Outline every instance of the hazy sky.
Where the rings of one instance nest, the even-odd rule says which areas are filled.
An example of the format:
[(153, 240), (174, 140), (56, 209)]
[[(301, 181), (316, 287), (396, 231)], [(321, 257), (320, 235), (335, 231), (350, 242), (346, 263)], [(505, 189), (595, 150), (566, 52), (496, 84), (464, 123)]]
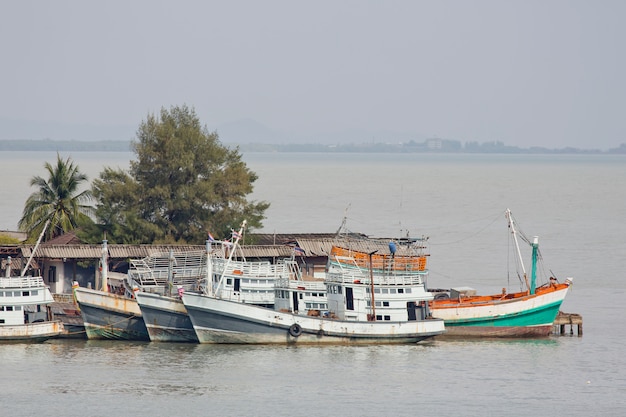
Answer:
[(499, 140), (508, 145), (609, 149), (626, 142), (626, 1), (475, 0), (469, 1), (366, 1), (152, 1), (1, 1), (0, 5), (0, 119), (100, 126), (132, 126), (132, 133), (147, 114), (163, 107), (186, 104), (195, 108), (202, 122), (211, 128), (247, 118), (295, 137), (323, 135), (329, 132), (363, 131), (363, 141), (384, 140), (382, 132), (400, 132), (415, 138), (433, 137), (480, 142)]

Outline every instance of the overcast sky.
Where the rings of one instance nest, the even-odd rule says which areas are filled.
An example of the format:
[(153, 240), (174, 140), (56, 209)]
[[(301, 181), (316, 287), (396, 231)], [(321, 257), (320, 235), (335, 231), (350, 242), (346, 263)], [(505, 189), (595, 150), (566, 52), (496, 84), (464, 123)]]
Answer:
[(464, 141), (498, 141), (517, 146), (573, 147), (606, 149), (626, 143), (626, 1), (475, 0), (469, 1), (319, 0), (314, 2), (292, 1), (31, 1), (1, 1), (0, 6), (0, 121), (25, 121), (102, 126), (132, 126), (132, 134), (147, 114), (174, 105), (186, 104), (195, 108), (200, 120), (212, 130), (221, 125), (247, 119), (298, 137), (348, 131), (363, 131), (363, 141), (384, 140), (382, 132), (399, 132), (415, 138), (434, 137)]

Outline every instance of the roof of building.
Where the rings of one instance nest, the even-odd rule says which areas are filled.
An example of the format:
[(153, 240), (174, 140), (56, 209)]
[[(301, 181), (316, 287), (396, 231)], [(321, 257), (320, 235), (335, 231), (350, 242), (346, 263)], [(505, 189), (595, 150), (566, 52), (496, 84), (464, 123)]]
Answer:
[[(301, 248), (304, 252), (303, 257), (327, 257), (333, 245), (337, 245), (354, 250), (368, 253), (374, 251), (381, 253), (389, 253), (389, 239), (383, 238), (378, 239), (370, 238), (360, 234), (353, 234), (348, 237), (344, 236), (338, 237), (334, 234), (289, 234), (269, 235), (255, 235), (253, 240), (258, 244), (250, 245), (242, 244), (239, 248), (240, 253), (247, 258), (258, 258), (289, 257), (293, 252), (295, 247)], [(96, 259), (102, 257), (102, 244), (74, 244), (74, 238), (68, 238), (66, 244), (55, 244), (49, 242), (39, 245), (33, 259)], [(205, 250), (206, 245), (147, 245), (107, 244), (108, 255), (109, 259), (138, 259), (159, 253), (199, 251)], [(30, 258), (36, 245), (12, 245), (0, 246), (0, 254), (15, 257)], [(405, 250), (403, 246), (399, 244), (397, 254), (402, 254)]]

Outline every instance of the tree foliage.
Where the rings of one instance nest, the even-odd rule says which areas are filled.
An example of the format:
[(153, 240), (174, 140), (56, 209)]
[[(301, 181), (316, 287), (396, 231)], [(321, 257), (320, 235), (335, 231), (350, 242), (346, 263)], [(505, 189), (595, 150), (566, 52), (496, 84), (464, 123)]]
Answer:
[(45, 231), (43, 241), (48, 240), (76, 228), (78, 224), (87, 224), (91, 222), (90, 217), (93, 213), (93, 207), (89, 204), (92, 199), (91, 190), (87, 189), (79, 191), (81, 185), (87, 181), (87, 176), (80, 172), (78, 168), (69, 157), (65, 161), (57, 153), (57, 160), (54, 166), (47, 162), (43, 165), (48, 173), (48, 179), (38, 176), (32, 177), (30, 185), (38, 187), (38, 190), (30, 195), (25, 204), (22, 217), (19, 221), (18, 226), (21, 230), (27, 232), (29, 241), (35, 241), (42, 232), (48, 221), (50, 222)]
[(248, 201), (247, 197), (252, 191), (257, 175), (249, 169), (242, 160), (238, 148), (233, 150), (221, 145), (217, 134), (202, 126), (194, 110), (184, 106), (161, 110), (159, 115), (150, 115), (139, 126), (133, 147), (137, 160), (131, 161), (129, 173), (108, 168), (94, 181), (93, 193), (97, 201), (97, 215), (100, 233), (106, 231), (108, 241), (120, 243), (154, 243), (181, 242), (201, 244), (206, 240), (208, 232), (227, 235), (245, 219), (251, 228), (261, 227), (265, 210), (269, 207), (269, 203)]

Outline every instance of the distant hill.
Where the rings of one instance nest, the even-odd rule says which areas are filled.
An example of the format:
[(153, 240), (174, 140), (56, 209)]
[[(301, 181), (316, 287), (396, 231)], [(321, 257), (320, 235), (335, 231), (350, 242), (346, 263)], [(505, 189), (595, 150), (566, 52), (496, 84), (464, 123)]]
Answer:
[[(371, 131), (354, 129), (342, 131), (321, 133), (296, 133), (276, 130), (251, 119), (244, 119), (220, 125), (214, 128), (207, 126), (210, 131), (216, 131), (222, 143), (226, 145), (237, 145), (243, 150), (251, 152), (390, 152), (414, 153), (418, 152), (441, 153), (592, 153), (626, 154), (626, 143), (609, 150), (567, 148), (551, 149), (541, 147), (521, 148), (507, 145), (498, 141), (480, 143), (475, 141), (465, 142), (450, 139), (430, 138), (406, 132), (380, 131)], [(0, 118), (0, 150), (24, 151), (35, 150), (80, 151), (129, 151), (131, 142), (135, 137), (137, 126), (111, 126), (77, 125), (42, 122), (19, 121)]]
[(29, 121), (0, 118), (0, 140), (39, 140), (48, 139), (58, 141), (130, 141), (135, 135), (137, 126), (102, 126), (83, 124), (68, 124), (52, 122), (36, 121)]
[[(411, 140), (425, 140), (423, 136), (410, 133), (387, 131), (371, 131), (359, 129), (317, 133), (305, 132), (290, 132), (271, 128), (252, 119), (242, 119), (214, 126), (206, 126), (211, 131), (216, 131), (221, 141), (226, 144), (303, 144), (307, 143), (332, 144), (375, 142), (392, 143), (407, 142)], [(4, 118), (0, 118), (0, 141), (39, 140), (68, 141), (130, 141), (134, 139), (140, 120), (136, 125), (102, 126), (83, 124), (69, 124), (50, 122), (17, 120)]]

